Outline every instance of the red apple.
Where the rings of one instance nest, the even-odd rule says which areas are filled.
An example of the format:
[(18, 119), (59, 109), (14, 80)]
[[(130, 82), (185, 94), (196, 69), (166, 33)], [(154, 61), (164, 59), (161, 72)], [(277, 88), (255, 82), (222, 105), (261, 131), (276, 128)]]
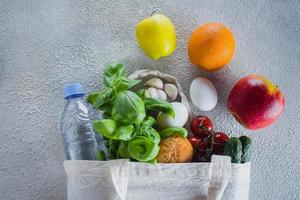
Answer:
[(246, 128), (251, 130), (255, 130), (263, 128), (270, 125), (277, 120), (282, 113), (285, 105), (285, 100), (283, 95), (276, 85), (273, 84), (270, 80), (263, 76), (259, 75), (248, 75), (237, 82), (230, 93), (228, 100), (227, 105), (229, 112), (233, 115), (236, 120)]

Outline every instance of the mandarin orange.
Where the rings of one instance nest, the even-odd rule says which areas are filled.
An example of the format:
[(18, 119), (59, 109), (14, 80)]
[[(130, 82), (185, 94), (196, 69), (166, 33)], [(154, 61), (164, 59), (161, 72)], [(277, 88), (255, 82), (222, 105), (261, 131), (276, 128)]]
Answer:
[(188, 53), (191, 63), (197, 66), (202, 69), (209, 71), (214, 71), (220, 69), (229, 63), (234, 53), (235, 47), (235, 40), (233, 34), (231, 30), (222, 24), (217, 22), (208, 23), (201, 26), (196, 29), (192, 34), (189, 40)]

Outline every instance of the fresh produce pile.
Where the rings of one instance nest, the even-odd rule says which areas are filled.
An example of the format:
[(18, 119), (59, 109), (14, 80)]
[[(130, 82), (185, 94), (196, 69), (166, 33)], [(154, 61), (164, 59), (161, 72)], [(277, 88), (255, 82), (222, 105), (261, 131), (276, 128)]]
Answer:
[[(230, 156), (233, 163), (244, 163), (250, 161), (252, 145), (252, 140), (248, 136), (230, 137), (222, 132), (215, 132), (211, 121), (207, 116), (201, 115), (194, 117), (188, 125), (188, 120), (190, 113), (186, 106), (178, 100), (178, 89), (175, 85), (157, 77), (153, 77), (145, 82), (142, 88), (135, 89), (141, 80), (133, 80), (128, 78), (125, 67), (121, 64), (107, 66), (103, 74), (103, 82), (105, 86), (102, 90), (91, 93), (86, 100), (97, 109), (103, 112), (104, 119), (93, 122), (94, 129), (104, 137), (109, 154), (108, 159), (127, 158), (131, 160), (150, 163), (189, 162), (206, 162), (210, 160), (212, 154)], [(236, 120), (247, 129), (256, 130), (269, 126), (277, 120), (283, 111), (285, 104), (284, 97), (278, 87), (265, 77), (260, 75), (248, 75), (237, 82), (230, 93), (228, 99), (227, 108)], [(228, 65), (234, 54), (235, 48), (235, 40), (232, 31), (221, 23), (214, 22), (205, 24), (197, 28), (191, 35), (188, 45), (188, 55), (191, 63), (200, 69), (208, 71), (218, 70)], [(176, 48), (176, 34), (174, 25), (165, 15), (155, 14), (138, 23), (136, 27), (136, 36), (141, 49), (151, 58), (155, 60), (170, 55)], [(203, 77), (199, 77), (192, 81), (190, 88), (190, 95), (192, 103), (201, 111), (210, 111), (217, 105), (218, 99), (217, 90), (211, 81)]]
[(249, 161), (251, 156), (251, 140), (248, 136), (235, 137), (229, 138), (225, 133), (219, 132), (214, 132), (212, 122), (207, 116), (199, 115), (192, 119), (190, 126), (191, 134), (182, 126), (187, 124), (189, 114), (185, 105), (180, 102), (171, 102), (177, 99), (178, 94), (178, 90), (174, 84), (170, 83), (164, 83), (160, 78), (151, 78), (144, 84), (144, 88), (140, 88), (136, 92), (132, 88), (141, 82), (137, 80), (128, 79), (125, 67), (121, 64), (107, 66), (103, 75), (104, 89), (91, 93), (86, 100), (97, 109), (103, 111), (104, 119), (93, 122), (94, 129), (104, 137), (109, 154), (108, 158), (102, 157), (102, 159), (114, 159), (125, 158), (135, 161), (151, 163), (162, 162), (160, 163), (177, 162), (203, 162), (210, 161), (212, 154), (221, 155), (227, 155), (231, 157), (233, 163), (243, 163)]
[[(149, 89), (141, 89), (135, 92), (130, 89), (141, 81), (128, 79), (126, 70), (122, 64), (107, 66), (103, 75), (103, 81), (106, 87), (102, 90), (89, 95), (87, 101), (93, 105), (97, 109), (104, 111), (105, 119), (96, 121), (93, 124), (94, 129), (105, 137), (110, 159), (127, 158), (137, 161), (155, 163), (159, 152), (159, 145), (162, 140), (175, 134), (185, 138), (188, 134), (187, 130), (182, 127), (186, 122), (188, 114), (186, 110), (186, 118), (182, 119), (179, 114), (176, 117), (177, 108), (182, 111), (180, 102), (174, 102), (173, 106), (168, 101), (151, 96)], [(145, 84), (149, 86), (156, 86), (155, 78)], [(157, 129), (153, 125), (157, 124), (157, 120), (161, 123), (163, 128)]]

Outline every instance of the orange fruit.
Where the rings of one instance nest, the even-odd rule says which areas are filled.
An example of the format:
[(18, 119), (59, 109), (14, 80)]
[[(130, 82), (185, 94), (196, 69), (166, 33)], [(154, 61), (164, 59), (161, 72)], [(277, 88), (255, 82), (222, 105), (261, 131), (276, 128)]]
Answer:
[(188, 53), (191, 63), (198, 66), (200, 68), (208, 71), (212, 71), (217, 70), (223, 67), (230, 62), (234, 52), (235, 46), (235, 42), (233, 34), (229, 28), (220, 23), (215, 22), (213, 23), (208, 23), (201, 26), (196, 29), (192, 34), (189, 40)]

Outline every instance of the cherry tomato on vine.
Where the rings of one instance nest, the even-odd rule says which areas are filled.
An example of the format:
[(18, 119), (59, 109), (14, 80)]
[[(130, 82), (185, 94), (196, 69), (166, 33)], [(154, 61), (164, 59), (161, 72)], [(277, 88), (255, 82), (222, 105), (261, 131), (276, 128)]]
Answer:
[(213, 140), (213, 150), (212, 148), (213, 154), (215, 154), (219, 155), (223, 154), (224, 150), (224, 146), (227, 141), (229, 138), (225, 133), (221, 132), (215, 132)]
[(220, 132), (215, 132), (214, 137), (214, 143), (218, 143), (225, 144), (229, 138), (228, 135), (224, 134), (226, 133)]
[(199, 148), (203, 150), (205, 150), (207, 147), (207, 145), (203, 139), (195, 136), (192, 136), (188, 138), (189, 142), (190, 142), (194, 149)]
[(202, 115), (197, 115), (199, 116), (194, 117), (191, 122), (191, 126), (190, 127), (194, 135), (201, 138), (207, 138), (211, 133), (211, 131), (213, 127), (211, 120), (206, 116)]

